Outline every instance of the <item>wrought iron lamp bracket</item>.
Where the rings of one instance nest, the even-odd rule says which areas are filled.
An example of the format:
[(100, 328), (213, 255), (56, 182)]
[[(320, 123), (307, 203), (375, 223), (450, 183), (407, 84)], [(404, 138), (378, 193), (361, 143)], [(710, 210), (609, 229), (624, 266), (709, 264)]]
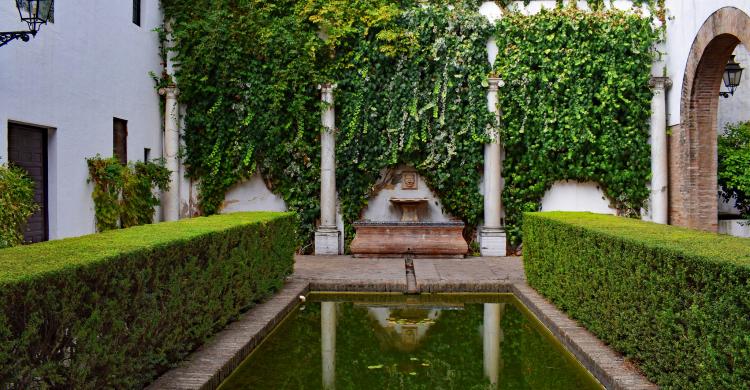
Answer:
[(14, 31), (12, 32), (0, 32), (0, 47), (15, 39), (20, 39), (25, 42), (28, 42), (32, 36), (36, 35), (29, 31)]

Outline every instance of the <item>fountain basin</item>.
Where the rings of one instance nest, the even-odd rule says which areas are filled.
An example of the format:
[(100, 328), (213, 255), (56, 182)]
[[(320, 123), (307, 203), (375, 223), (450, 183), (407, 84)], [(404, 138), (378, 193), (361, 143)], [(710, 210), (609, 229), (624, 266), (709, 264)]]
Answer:
[(468, 251), (468, 246), (462, 235), (464, 226), (464, 222), (381, 222), (359, 221), (352, 224), (356, 230), (356, 235), (350, 246), (352, 255), (356, 257), (400, 257), (408, 254), (412, 254), (418, 257), (463, 257)]

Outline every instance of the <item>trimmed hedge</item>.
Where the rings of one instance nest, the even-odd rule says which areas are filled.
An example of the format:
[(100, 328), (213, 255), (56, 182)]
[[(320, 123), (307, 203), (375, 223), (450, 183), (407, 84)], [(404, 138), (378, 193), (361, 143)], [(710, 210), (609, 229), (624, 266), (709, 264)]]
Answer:
[(750, 240), (639, 221), (625, 218), (584, 213), (525, 213), (524, 228), (524, 261), (529, 284), (610, 345), (637, 363), (650, 379), (665, 388), (747, 388), (750, 381)]
[(142, 226), (81, 237), (0, 250), (0, 388), (64, 388), (89, 389), (112, 388), (140, 388), (180, 360), (239, 314), (283, 285), (284, 278), (292, 272), (297, 239), (295, 235), (296, 217), (288, 213), (237, 213)]

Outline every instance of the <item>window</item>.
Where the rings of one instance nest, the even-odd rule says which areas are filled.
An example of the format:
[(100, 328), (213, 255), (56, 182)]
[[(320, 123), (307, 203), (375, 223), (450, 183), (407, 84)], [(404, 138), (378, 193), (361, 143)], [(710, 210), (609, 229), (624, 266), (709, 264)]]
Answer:
[(151, 149), (149, 148), (144, 148), (144, 162), (148, 162), (151, 158), (150, 159)]
[(136, 25), (140, 26), (141, 24), (141, 0), (133, 0), (133, 7), (132, 22)]
[(113, 120), (113, 154), (123, 165), (127, 164), (127, 121), (123, 119), (115, 118)]

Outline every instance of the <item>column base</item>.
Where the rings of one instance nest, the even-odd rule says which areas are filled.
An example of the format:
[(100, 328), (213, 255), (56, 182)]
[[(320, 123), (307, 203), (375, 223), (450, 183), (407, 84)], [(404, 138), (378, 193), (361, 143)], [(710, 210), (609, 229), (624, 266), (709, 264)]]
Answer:
[(315, 248), (314, 255), (339, 255), (339, 243), (340, 235), (336, 227), (326, 227), (320, 226), (315, 233)]
[(489, 256), (496, 257), (500, 256), (504, 257), (508, 253), (506, 248), (507, 244), (506, 234), (503, 228), (497, 228), (481, 227), (479, 233), (479, 240), (481, 256)]

